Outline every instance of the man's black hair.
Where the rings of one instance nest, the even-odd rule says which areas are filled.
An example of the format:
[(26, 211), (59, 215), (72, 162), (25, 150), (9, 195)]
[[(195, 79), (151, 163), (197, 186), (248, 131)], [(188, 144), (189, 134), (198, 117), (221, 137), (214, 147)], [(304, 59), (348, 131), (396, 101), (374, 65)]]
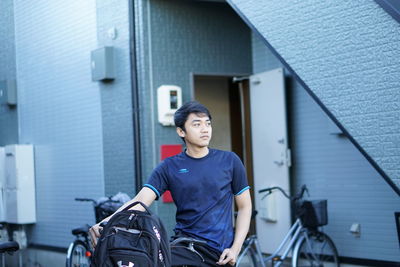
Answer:
[(209, 117), (209, 118), (211, 122), (211, 116), (209, 110), (203, 105), (196, 101), (191, 101), (189, 102), (188, 102), (183, 105), (175, 112), (174, 119), (175, 126), (180, 128), (184, 131), (186, 130), (185, 129), (184, 125), (188, 118), (191, 113), (193, 113), (197, 115), (203, 114)]

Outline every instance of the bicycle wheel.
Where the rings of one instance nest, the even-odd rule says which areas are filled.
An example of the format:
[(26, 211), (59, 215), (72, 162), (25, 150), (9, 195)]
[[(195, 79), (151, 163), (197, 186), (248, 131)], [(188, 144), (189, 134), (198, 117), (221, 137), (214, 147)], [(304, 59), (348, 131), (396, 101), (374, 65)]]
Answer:
[(300, 239), (299, 240), (299, 245), (297, 245), (294, 254), (294, 267), (334, 267), (340, 267), (338, 253), (336, 248), (333, 242), (330, 237), (325, 234), (321, 232), (308, 232), (307, 235)]
[(246, 252), (245, 250), (245, 254), (239, 254), (238, 260), (236, 264), (236, 267), (255, 267), (259, 266), (257, 263), (257, 258), (253, 248), (251, 246)]
[(86, 244), (81, 240), (75, 240), (70, 246), (68, 250), (66, 262), (66, 267), (89, 267), (90, 265), (90, 260), (91, 252)]

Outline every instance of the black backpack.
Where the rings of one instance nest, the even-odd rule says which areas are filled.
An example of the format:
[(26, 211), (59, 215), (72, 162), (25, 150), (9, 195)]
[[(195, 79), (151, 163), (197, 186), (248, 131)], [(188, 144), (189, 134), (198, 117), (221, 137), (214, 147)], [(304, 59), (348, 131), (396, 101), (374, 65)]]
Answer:
[[(135, 202), (113, 216), (104, 227), (94, 252), (91, 263), (91, 267), (171, 267), (171, 257), (169, 243), (167, 239), (167, 234), (163, 225), (159, 218), (151, 213), (146, 205), (141, 202)], [(132, 207), (139, 204), (142, 205), (146, 211), (128, 210)]]

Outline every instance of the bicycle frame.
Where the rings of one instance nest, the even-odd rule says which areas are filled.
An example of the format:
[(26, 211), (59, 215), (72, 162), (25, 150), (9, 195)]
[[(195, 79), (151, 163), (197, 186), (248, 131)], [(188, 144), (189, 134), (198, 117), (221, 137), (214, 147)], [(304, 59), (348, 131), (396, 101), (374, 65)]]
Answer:
[(253, 235), (249, 237), (250, 240), (248, 244), (240, 254), (237, 260), (238, 263), (241, 262), (241, 261), (253, 244), (255, 245), (256, 249), (257, 255), (259, 258), (261, 263), (261, 267), (266, 267), (261, 251), (258, 240), (256, 235)]
[[(273, 266), (279, 267), (286, 258), (304, 228), (303, 227), (301, 223), (300, 219), (296, 219), (295, 223), (292, 225), (284, 239), (274, 253), (263, 260), (267, 261), (265, 262), (272, 261), (274, 258), (279, 257), (279, 262), (278, 262)], [(284, 248), (286, 244), (288, 244), (283, 252), (281, 256), (279, 256), (282, 249), (284, 249)]]
[[(291, 227), (283, 240), (273, 254), (267, 257), (263, 257), (261, 253), (260, 247), (256, 236), (251, 236), (249, 244), (245, 248), (238, 258), (237, 262), (240, 262), (243, 257), (247, 252), (254, 243), (259, 258), (261, 262), (262, 267), (265, 267), (267, 262), (272, 261), (277, 261), (273, 266), (277, 267), (281, 266), (284, 261), (287, 257), (292, 248), (294, 247), (301, 234), (307, 233), (300, 220), (301, 219), (296, 219), (295, 223)], [(282, 255), (280, 252), (283, 250)], [(307, 238), (307, 235), (304, 236)]]

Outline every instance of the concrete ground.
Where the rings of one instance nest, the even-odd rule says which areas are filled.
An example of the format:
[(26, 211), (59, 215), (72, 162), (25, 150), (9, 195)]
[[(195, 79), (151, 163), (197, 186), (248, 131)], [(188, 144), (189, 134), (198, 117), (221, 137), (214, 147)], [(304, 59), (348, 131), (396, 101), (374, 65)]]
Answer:
[(16, 252), (12, 256), (6, 255), (6, 267), (65, 267), (66, 253), (55, 252), (37, 249), (30, 248)]
[[(15, 253), (11, 256), (6, 254), (5, 258), (6, 264), (2, 266), (11, 267), (65, 267), (66, 253), (55, 252), (37, 249), (29, 249), (20, 251)], [(370, 266), (360, 265), (341, 264), (341, 267), (368, 267)]]

